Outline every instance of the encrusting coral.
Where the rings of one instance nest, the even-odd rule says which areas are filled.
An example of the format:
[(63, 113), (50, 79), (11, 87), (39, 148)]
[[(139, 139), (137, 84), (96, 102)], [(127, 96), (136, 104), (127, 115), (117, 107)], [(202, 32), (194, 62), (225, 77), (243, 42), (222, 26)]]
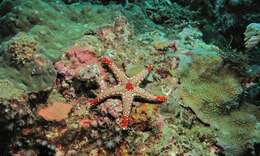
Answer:
[(0, 65), (0, 89), (8, 88), (8, 90), (4, 90), (0, 92), (0, 98), (15, 98), (19, 99), (23, 96), (27, 97), (27, 93), (42, 91), (42, 90), (47, 91), (51, 88), (56, 77), (56, 72), (53, 67), (52, 62), (47, 59), (43, 54), (45, 50), (38, 41), (34, 39), (32, 35), (22, 32), (20, 32), (11, 39), (2, 43), (0, 47), (1, 54), (0, 59), (1, 64)]
[[(38, 111), (38, 115), (44, 118), (45, 120), (50, 121), (61, 121), (66, 118), (68, 117), (68, 113), (71, 111), (72, 107), (72, 105), (64, 103), (58, 102), (57, 102), (45, 108), (43, 108)], [(58, 110), (60, 111), (57, 111)]]
[(37, 52), (38, 48), (38, 44), (37, 43), (33, 38), (28, 35), (24, 33), (19, 33), (16, 37), (12, 39), (8, 46), (8, 52), (9, 52), (11, 56), (11, 60), (16, 64), (24, 64), (33, 60), (34, 56)]
[(92, 49), (88, 48), (75, 47), (70, 49), (69, 49), (65, 56), (64, 60), (56, 62), (55, 65), (54, 65), (59, 74), (63, 75), (67, 80), (69, 80), (73, 78), (93, 75), (95, 74), (86, 74), (88, 67), (90, 67), (92, 65), (96, 65), (98, 71), (102, 73), (104, 73), (103, 69), (100, 64), (98, 59)]
[(131, 78), (128, 78), (111, 60), (107, 57), (103, 57), (102, 56), (101, 61), (105, 64), (111, 69), (115, 76), (118, 82), (119, 83), (115, 86), (107, 89), (104, 85), (100, 85), (101, 87), (101, 91), (97, 96), (97, 98), (90, 101), (91, 104), (95, 105), (110, 97), (115, 96), (120, 96), (122, 97), (123, 105), (123, 116), (121, 120), (120, 126), (125, 129), (128, 128), (128, 124), (130, 119), (129, 117), (131, 110), (132, 103), (135, 96), (143, 98), (147, 100), (161, 103), (166, 101), (166, 97), (164, 96), (155, 96), (151, 94), (143, 89), (139, 87), (140, 84), (144, 79), (150, 72), (152, 69), (152, 65), (148, 65), (147, 68), (142, 71), (142, 72)]

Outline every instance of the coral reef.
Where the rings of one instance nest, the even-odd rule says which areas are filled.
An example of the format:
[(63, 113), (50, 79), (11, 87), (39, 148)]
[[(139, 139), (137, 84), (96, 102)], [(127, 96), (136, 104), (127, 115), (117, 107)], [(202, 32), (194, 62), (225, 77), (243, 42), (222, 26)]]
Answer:
[[(237, 26), (237, 13), (235, 8), (246, 8), (256, 1), (236, 1), (232, 0), (226, 1), (219, 0), (215, 1), (149, 1), (89, 1), (47, 1), (43, 0), (25, 1), (18, 1), (2, 0), (0, 4), (0, 74), (0, 114), (1, 118), (0, 151), (5, 155), (91, 155), (95, 156), (100, 155), (122, 156), (135, 155), (139, 156), (152, 155), (258, 155), (260, 138), (259, 119), (259, 66), (257, 45), (254, 39), (257, 35), (255, 27), (248, 26), (246, 33), (246, 45), (250, 45), (246, 51), (223, 49), (203, 41), (210, 35), (214, 36), (216, 41), (224, 35), (215, 35), (221, 32), (228, 32)], [(243, 21), (250, 21), (255, 18), (249, 14), (242, 15)], [(200, 29), (205, 27), (213, 33), (205, 34), (206, 30), (201, 33)], [(202, 20), (200, 14), (208, 13), (206, 18)], [(259, 9), (253, 8), (252, 13)], [(163, 102), (163, 106), (156, 104)], [(244, 20), (249, 15), (250, 19)], [(246, 22), (242, 22), (242, 28)], [(222, 30), (213, 29), (217, 27)], [(187, 8), (183, 7), (188, 4)]]

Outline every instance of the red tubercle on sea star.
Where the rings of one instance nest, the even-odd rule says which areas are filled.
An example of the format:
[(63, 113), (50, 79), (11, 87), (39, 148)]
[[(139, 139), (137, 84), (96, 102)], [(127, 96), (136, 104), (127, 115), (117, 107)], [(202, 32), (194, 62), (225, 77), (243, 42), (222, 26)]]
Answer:
[(95, 99), (90, 99), (87, 101), (91, 104), (89, 105), (93, 105), (93, 106), (97, 104), (98, 104), (99, 101), (96, 97)]
[(112, 66), (112, 61), (108, 58), (110, 57), (104, 56), (102, 57), (101, 58), (102, 63), (103, 63), (109, 66)]
[(134, 88), (133, 84), (130, 82), (128, 82), (125, 87), (127, 91), (132, 91)]
[(155, 99), (160, 102), (165, 102), (167, 99), (167, 97), (165, 96), (156, 96)]
[(120, 123), (120, 127), (124, 129), (127, 129), (129, 124), (130, 118), (129, 116), (123, 116), (121, 119)]

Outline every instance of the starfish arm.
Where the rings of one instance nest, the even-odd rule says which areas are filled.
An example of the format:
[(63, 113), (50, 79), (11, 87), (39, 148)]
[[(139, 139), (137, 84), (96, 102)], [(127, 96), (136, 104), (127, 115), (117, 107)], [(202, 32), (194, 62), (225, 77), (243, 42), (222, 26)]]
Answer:
[(134, 84), (135, 84), (139, 85), (150, 72), (152, 70), (152, 66), (150, 65), (148, 65), (144, 70), (135, 76), (131, 78), (131, 82)]
[(101, 101), (109, 97), (118, 96), (120, 96), (123, 89), (123, 87), (119, 85), (116, 86), (108, 89), (101, 89), (101, 92), (97, 95), (98, 99), (98, 101)]
[(136, 87), (134, 91), (136, 96), (144, 99), (150, 101), (152, 101), (157, 97), (153, 95), (145, 90), (145, 89), (138, 87), (137, 89)]
[(141, 97), (142, 98), (148, 101), (160, 102), (161, 103), (166, 101), (168, 99), (164, 96), (155, 96), (143, 89), (138, 87), (139, 88), (135, 88), (134, 93), (135, 91), (135, 96)]
[(97, 76), (97, 78), (96, 78), (101, 90), (104, 90), (107, 86), (104, 80), (104, 76)]
[(124, 129), (128, 128), (128, 126), (130, 118), (131, 109), (133, 100), (134, 97), (133, 97), (132, 93), (128, 92), (130, 93), (127, 93), (123, 94), (122, 98), (123, 104), (123, 117), (122, 115), (120, 126)]
[(131, 111), (131, 108), (133, 100), (133, 95), (131, 93), (127, 93), (122, 96), (123, 108), (123, 116), (129, 116)]
[(128, 79), (125, 75), (124, 72), (120, 71), (122, 70), (118, 68), (115, 63), (112, 62), (109, 57), (105, 56), (101, 58), (101, 60), (104, 64), (108, 65), (109, 69), (110, 68), (114, 75), (116, 79), (119, 83), (126, 81)]
[(120, 69), (113, 63), (110, 68), (111, 68), (112, 72), (113, 72), (116, 79), (119, 83), (126, 82), (128, 78), (127, 78), (123, 72), (120, 70), (122, 69)]

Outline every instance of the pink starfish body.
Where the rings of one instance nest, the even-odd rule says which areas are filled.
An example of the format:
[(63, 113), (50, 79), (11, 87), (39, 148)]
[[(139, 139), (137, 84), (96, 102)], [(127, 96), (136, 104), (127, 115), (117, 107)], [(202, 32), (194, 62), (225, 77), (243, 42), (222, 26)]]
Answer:
[(117, 85), (111, 88), (103, 88), (101, 85), (101, 90), (96, 99), (89, 102), (94, 105), (99, 103), (108, 98), (116, 96), (121, 96), (123, 104), (123, 115), (121, 119), (120, 126), (124, 129), (128, 128), (128, 125), (130, 118), (129, 116), (131, 112), (132, 103), (134, 99), (134, 97), (139, 97), (144, 99), (150, 101), (161, 103), (166, 101), (166, 97), (164, 96), (155, 96), (151, 94), (142, 88), (139, 87), (140, 84), (144, 79), (150, 72), (152, 69), (152, 65), (148, 65), (147, 68), (135, 76), (130, 78), (126, 76), (124, 72), (123, 72), (107, 57), (102, 57), (101, 59), (102, 63), (106, 64), (111, 70), (113, 72), (118, 83)]

